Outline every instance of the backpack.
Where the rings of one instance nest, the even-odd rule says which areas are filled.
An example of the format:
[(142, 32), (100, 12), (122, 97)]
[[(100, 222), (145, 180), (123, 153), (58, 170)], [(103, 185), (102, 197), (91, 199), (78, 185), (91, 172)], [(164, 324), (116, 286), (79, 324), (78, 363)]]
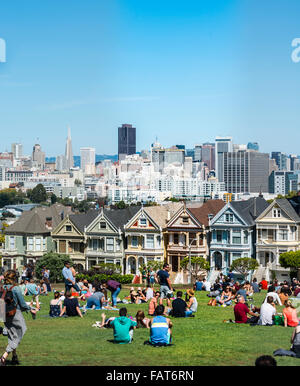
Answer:
[(5, 289), (2, 285), (2, 287), (0, 287), (0, 307), (3, 309), (5, 306), (5, 310), (3, 312), (2, 319), (6, 319), (8, 317), (13, 317), (16, 313), (16, 308), (15, 301), (14, 301), (12, 289), (15, 286), (10, 287), (9, 289)]

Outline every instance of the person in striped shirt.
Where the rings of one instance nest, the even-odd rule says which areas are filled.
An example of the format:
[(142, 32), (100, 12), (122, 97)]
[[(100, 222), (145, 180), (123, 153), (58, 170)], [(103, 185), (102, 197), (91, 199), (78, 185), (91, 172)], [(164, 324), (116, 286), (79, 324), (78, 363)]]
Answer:
[(165, 308), (164, 305), (158, 305), (155, 310), (155, 314), (156, 316), (150, 320), (149, 324), (150, 328), (150, 337), (149, 342), (154, 345), (166, 345), (170, 343), (171, 342), (172, 332), (171, 334), (172, 323), (169, 319), (163, 316)]

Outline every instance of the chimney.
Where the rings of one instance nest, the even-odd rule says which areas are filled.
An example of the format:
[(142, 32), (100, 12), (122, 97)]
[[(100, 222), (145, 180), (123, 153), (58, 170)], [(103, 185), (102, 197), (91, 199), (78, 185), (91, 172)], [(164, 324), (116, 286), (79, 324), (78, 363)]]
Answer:
[(52, 229), (52, 217), (46, 217), (46, 221), (45, 224), (46, 228), (51, 229)]

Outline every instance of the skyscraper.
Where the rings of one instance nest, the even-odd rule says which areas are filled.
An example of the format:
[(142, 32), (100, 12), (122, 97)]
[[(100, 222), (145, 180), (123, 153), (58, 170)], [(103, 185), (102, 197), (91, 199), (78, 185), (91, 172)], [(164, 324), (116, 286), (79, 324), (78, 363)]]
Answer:
[(89, 147), (82, 147), (80, 148), (81, 162), (81, 168), (84, 173), (89, 174), (94, 174), (95, 172), (95, 148)]
[(74, 166), (74, 162), (72, 149), (71, 132), (70, 127), (68, 127), (68, 134), (65, 151), (66, 165), (67, 170), (68, 170)]
[(32, 166), (37, 168), (38, 169), (43, 170), (45, 167), (45, 152), (43, 152), (40, 145), (39, 144), (35, 144), (33, 148), (32, 159)]
[(232, 137), (216, 137), (215, 142), (215, 163), (216, 177), (218, 178), (219, 182), (224, 182), (224, 174), (223, 169), (224, 159), (224, 153), (233, 151), (233, 148)]
[(22, 157), (23, 155), (23, 145), (19, 143), (13, 143), (11, 146), (11, 150), (13, 154), (15, 159), (18, 159)]
[(120, 160), (125, 159), (126, 154), (127, 155), (134, 154), (136, 153), (136, 128), (132, 127), (132, 125), (128, 124), (122, 124), (122, 126), (118, 128), (118, 159)]

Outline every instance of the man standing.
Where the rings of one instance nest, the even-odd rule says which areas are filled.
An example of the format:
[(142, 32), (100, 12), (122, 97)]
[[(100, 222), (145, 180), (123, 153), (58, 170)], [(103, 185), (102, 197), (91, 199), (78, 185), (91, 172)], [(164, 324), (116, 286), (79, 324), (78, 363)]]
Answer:
[(62, 271), (62, 274), (64, 278), (65, 284), (65, 289), (66, 291), (70, 291), (72, 287), (77, 291), (80, 292), (80, 289), (75, 281), (75, 279), (70, 268), (70, 262), (66, 261), (64, 265), (65, 265)]
[(170, 298), (172, 294), (172, 286), (169, 276), (170, 278), (169, 272), (170, 268), (169, 264), (165, 263), (163, 266), (163, 269), (158, 271), (155, 276), (155, 279), (158, 284), (160, 284), (160, 287), (161, 299), (167, 298), (167, 303), (169, 307), (171, 305)]

